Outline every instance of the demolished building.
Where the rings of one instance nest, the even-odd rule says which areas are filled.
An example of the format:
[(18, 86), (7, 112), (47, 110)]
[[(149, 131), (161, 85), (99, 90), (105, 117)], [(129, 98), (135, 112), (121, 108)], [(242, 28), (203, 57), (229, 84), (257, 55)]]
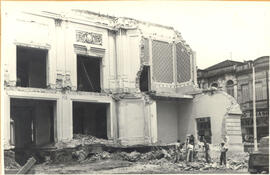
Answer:
[(16, 148), (21, 149), (44, 146), (48, 144), (72, 139), (74, 134), (86, 134), (120, 143), (124, 145), (166, 143), (176, 142), (179, 138), (183, 143), (187, 134), (193, 134), (197, 139), (202, 135), (206, 136), (208, 142), (219, 144), (225, 136), (229, 137), (229, 144), (237, 150), (241, 150), (242, 146), (240, 122), (241, 110), (235, 100), (223, 92), (216, 91), (212, 89), (204, 91), (197, 88), (195, 53), (183, 39), (180, 33), (170, 27), (128, 18), (121, 18), (103, 15), (87, 11), (74, 10), (67, 13), (41, 12), (27, 12), (15, 13), (7, 11), (3, 14), (2, 60), (4, 80), (4, 90), (2, 94), (3, 104), (4, 149)]

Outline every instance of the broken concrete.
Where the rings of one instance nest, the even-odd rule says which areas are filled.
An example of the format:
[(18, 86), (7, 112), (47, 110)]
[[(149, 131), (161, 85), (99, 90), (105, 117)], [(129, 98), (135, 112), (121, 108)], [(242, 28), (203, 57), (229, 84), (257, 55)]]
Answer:
[(22, 168), (21, 167), (15, 160), (15, 152), (10, 150), (6, 151), (4, 151), (4, 164), (5, 170), (16, 169)]

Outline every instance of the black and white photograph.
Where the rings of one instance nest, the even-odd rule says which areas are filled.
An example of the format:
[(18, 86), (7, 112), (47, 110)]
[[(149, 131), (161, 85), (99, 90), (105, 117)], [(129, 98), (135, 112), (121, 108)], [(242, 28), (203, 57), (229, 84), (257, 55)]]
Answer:
[(270, 51), (270, 1), (142, 1), (1, 1), (1, 156), (2, 174), (241, 174), (269, 174), (269, 115), (270, 73), (269, 69)]

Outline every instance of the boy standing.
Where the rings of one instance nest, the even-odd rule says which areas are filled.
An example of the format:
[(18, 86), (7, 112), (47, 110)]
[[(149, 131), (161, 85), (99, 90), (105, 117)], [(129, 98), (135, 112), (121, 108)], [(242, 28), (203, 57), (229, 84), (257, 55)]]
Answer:
[(203, 144), (205, 145), (203, 145), (205, 153), (205, 158), (207, 163), (210, 163), (209, 149), (209, 145), (206, 141), (204, 137), (203, 138)]
[(220, 164), (221, 166), (224, 162), (225, 167), (226, 165), (226, 153), (228, 150), (227, 146), (226, 148), (224, 141), (223, 143), (222, 141), (220, 151), (221, 151), (220, 160)]

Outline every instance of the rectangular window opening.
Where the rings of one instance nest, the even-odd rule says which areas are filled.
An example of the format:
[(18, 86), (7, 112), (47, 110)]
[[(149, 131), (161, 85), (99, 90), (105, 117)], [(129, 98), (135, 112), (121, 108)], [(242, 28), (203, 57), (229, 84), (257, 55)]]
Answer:
[(206, 117), (202, 118), (197, 118), (196, 120), (197, 126), (197, 130), (198, 136), (200, 141), (202, 141), (201, 139), (204, 137), (206, 141), (206, 142), (211, 144), (212, 138), (211, 126), (210, 117)]
[(101, 92), (101, 75), (100, 77), (101, 71), (101, 59), (97, 57), (93, 57), (78, 55), (77, 58), (77, 89), (80, 91), (97, 92)]
[(143, 66), (143, 69), (140, 76), (140, 88), (141, 92), (145, 92), (150, 90), (150, 66)]
[(46, 76), (47, 70), (47, 58), (48, 50), (31, 48), (22, 47), (18, 46), (17, 49), (17, 86), (24, 87), (45, 88), (46, 88), (47, 84), (47, 74)]

